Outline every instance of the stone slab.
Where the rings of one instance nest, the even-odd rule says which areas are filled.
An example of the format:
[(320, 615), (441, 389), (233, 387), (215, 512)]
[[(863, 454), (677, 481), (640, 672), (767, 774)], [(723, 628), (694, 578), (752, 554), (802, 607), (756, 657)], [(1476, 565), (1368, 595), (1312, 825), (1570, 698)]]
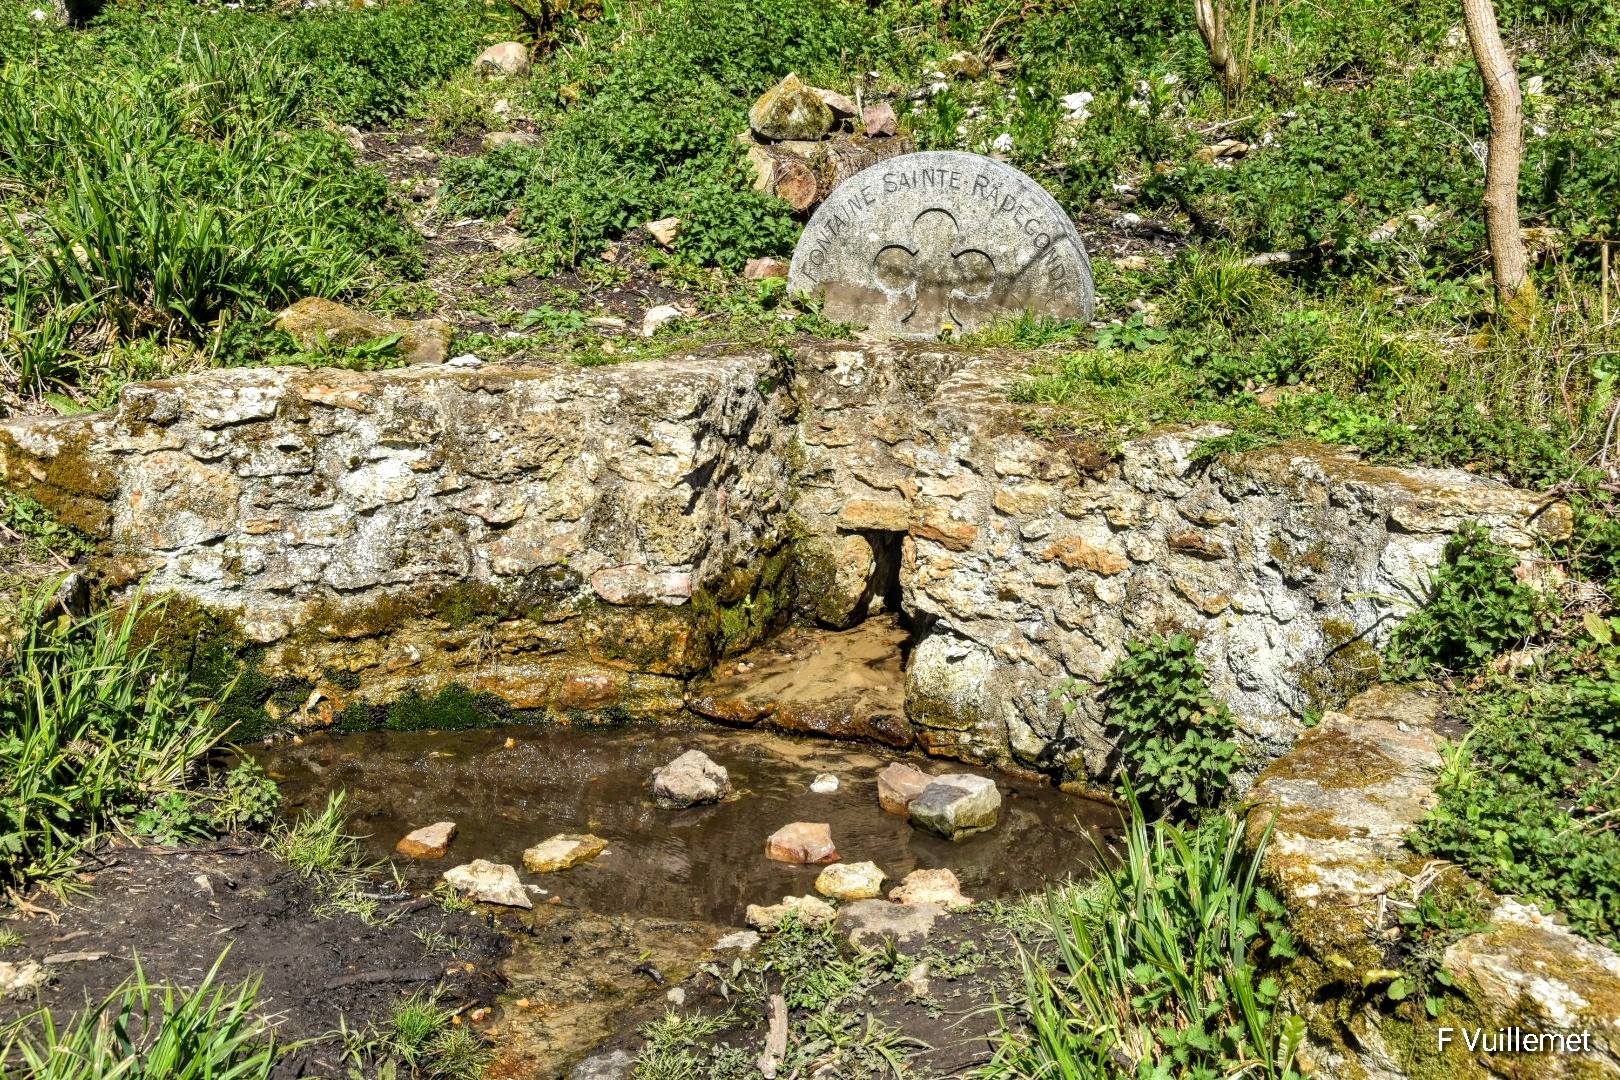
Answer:
[(795, 250), (788, 283), (793, 293), (822, 296), (825, 316), (836, 321), (861, 323), (878, 336), (932, 339), (948, 328), (956, 334), (972, 332), (999, 318), (1026, 313), (1058, 319), (1090, 320), (1096, 303), (1091, 268), (1082, 241), (1066, 213), (1037, 182), (1003, 162), (959, 151), (929, 151), (895, 157), (867, 168), (840, 185), (812, 216)]

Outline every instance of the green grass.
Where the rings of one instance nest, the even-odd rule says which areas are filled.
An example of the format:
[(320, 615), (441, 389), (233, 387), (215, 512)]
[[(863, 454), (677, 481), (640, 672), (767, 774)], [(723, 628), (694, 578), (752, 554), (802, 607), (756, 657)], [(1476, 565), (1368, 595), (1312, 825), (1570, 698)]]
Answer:
[(422, 1080), (478, 1080), (495, 1054), (475, 1032), (454, 1022), (454, 1013), (441, 1005), (435, 993), (419, 991), (398, 1001), (387, 1019), (361, 1032), (342, 1029), (343, 1055), (358, 1075), (400, 1075)]
[(211, 703), (191, 697), (180, 680), (160, 666), (150, 645), (137, 645), (132, 636), (139, 619), (153, 611), (138, 598), (120, 612), (103, 612), (81, 619), (47, 613), (54, 588), (49, 586), (26, 593), (18, 609), (19, 636), (0, 657), (0, 816), (0, 880), (13, 887), (35, 880), (56, 878), (72, 868), (81, 850), (105, 830), (134, 820), (165, 799), (186, 797), (196, 760), (218, 741)]
[(138, 963), (131, 979), (98, 1004), (62, 1021), (47, 1009), (25, 1017), (7, 1030), (0, 1054), (0, 1080), (110, 1080), (268, 1080), (279, 1055), (271, 1030), (253, 1014), (259, 985), (255, 979), (228, 986), (220, 980), (218, 961), (193, 991), (149, 983)]
[(1133, 797), (1119, 864), (1106, 863), (1093, 883), (1056, 890), (1032, 902), (1033, 915), (1043, 926), (1044, 945), (1024, 956), (1023, 1000), (1003, 1011), (1003, 1040), (989, 1075), (1087, 1080), (1117, 1080), (1146, 1075), (1230, 1075), (1241, 1067), (1245, 1075), (1283, 1080), (1299, 1076), (1295, 1068), (1304, 1021), (1278, 1011), (1279, 985), (1259, 967), (1267, 956), (1291, 955), (1292, 941), (1277, 921), (1281, 907), (1255, 880), (1264, 842), (1253, 855), (1245, 852), (1240, 821), (1232, 812), (1211, 814), (1197, 828), (1146, 819)]

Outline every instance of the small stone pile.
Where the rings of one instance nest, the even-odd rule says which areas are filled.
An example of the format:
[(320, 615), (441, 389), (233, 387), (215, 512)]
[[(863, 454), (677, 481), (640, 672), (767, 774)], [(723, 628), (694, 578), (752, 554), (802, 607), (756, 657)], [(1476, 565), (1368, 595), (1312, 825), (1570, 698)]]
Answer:
[(739, 137), (748, 147), (748, 158), (756, 173), (755, 188), (778, 196), (800, 213), (809, 213), (839, 183), (874, 163), (912, 150), (912, 139), (899, 134), (898, 118), (892, 105), (886, 102), (862, 104), (837, 91), (810, 86), (791, 73), (763, 94), (749, 110), (749, 131)]

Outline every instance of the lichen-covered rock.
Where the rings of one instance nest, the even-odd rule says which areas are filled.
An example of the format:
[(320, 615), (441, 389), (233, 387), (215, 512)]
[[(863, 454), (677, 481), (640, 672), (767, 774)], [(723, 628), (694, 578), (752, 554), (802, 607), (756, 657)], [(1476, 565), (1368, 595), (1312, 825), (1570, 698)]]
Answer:
[(750, 128), (760, 137), (774, 141), (797, 140), (807, 141), (820, 139), (832, 129), (835, 117), (832, 110), (815, 89), (805, 84), (795, 74), (790, 74), (757, 99), (748, 113)]
[(732, 790), (727, 770), (700, 750), (689, 750), (654, 772), (652, 779), (653, 792), (660, 805), (672, 808), (682, 808), (719, 802), (729, 796)]
[(527, 909), (533, 907), (532, 902), (519, 877), (515, 868), (507, 864), (497, 864), (480, 858), (443, 872), (442, 879), (465, 896), (475, 901)]
[(1491, 914), (1489, 931), (1469, 936), (1448, 948), (1443, 966), (1459, 984), (1471, 988), (1488, 1015), (1527, 1030), (1589, 1033), (1588, 1048), (1573, 1054), (1528, 1053), (1501, 1055), (1501, 1071), (1509, 1073), (1509, 1065), (1524, 1075), (1552, 1077), (1592, 1075), (1620, 1075), (1620, 954), (1581, 938), (1532, 907), (1504, 897)]
[[(1270, 833), (1261, 873), (1286, 908), (1302, 954), (1285, 980), (1293, 989), (1289, 1007), (1304, 1011), (1312, 1034), (1306, 1053), (1324, 1076), (1396, 1078), (1427, 1076), (1501, 1077), (1513, 1080), (1611, 1075), (1620, 1067), (1613, 1048), (1620, 1044), (1620, 955), (1578, 937), (1532, 908), (1507, 898), (1495, 903), (1488, 929), (1450, 945), (1442, 960), (1460, 995), (1437, 1020), (1394, 1016), (1357, 997), (1388, 966), (1380, 941), (1393, 924), (1393, 904), (1410, 903), (1415, 881), (1442, 892), (1469, 887), (1456, 867), (1439, 869), (1408, 848), (1403, 840), (1434, 804), (1441, 745), (1438, 696), (1405, 687), (1380, 687), (1357, 696), (1342, 712), (1331, 712), (1288, 753), (1266, 767), (1254, 784), (1246, 837), (1252, 845)], [(1570, 1054), (1474, 1053), (1461, 1032), (1492, 1034), (1511, 1027), (1534, 1031), (1589, 1031), (1594, 1050)]]
[(748, 905), (745, 911), (745, 923), (758, 931), (767, 932), (777, 930), (786, 918), (794, 915), (800, 924), (810, 928), (818, 928), (831, 922), (835, 915), (835, 909), (825, 901), (815, 896), (806, 895), (797, 897), (785, 895), (780, 903), (773, 905)]
[(595, 858), (605, 850), (608, 842), (603, 838), (590, 834), (564, 834), (555, 835), (525, 850), (523, 856), (524, 868), (533, 873), (548, 873), (567, 869)]
[(846, 901), (878, 898), (881, 894), (882, 884), (887, 875), (873, 862), (863, 861), (852, 863), (839, 862), (828, 866), (819, 874), (815, 884), (816, 890), (824, 895), (837, 900)]
[(914, 824), (952, 840), (961, 839), (993, 828), (998, 821), (1001, 797), (994, 781), (987, 777), (963, 773), (952, 773), (933, 778), (925, 789), (908, 804), (908, 814)]
[(395, 352), (409, 364), (441, 364), (448, 359), (453, 332), (448, 322), (437, 318), (412, 321), (387, 319), (357, 310), (337, 302), (317, 297), (309, 297), (296, 302), (275, 316), (274, 326), (295, 339), (304, 349), (355, 347), (398, 335)]

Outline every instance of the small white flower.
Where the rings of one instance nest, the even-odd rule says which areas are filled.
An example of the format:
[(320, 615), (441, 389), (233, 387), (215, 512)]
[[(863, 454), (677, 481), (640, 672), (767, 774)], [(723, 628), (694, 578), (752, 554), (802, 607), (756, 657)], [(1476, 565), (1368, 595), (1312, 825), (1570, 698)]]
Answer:
[(1013, 149), (1014, 141), (1010, 133), (1003, 132), (995, 137), (991, 144), (992, 149), (998, 152), (1005, 153), (1009, 152)]
[(48, 14), (44, 9), (36, 8), (29, 12), (31, 18), (37, 22), (43, 22), (47, 20)]

